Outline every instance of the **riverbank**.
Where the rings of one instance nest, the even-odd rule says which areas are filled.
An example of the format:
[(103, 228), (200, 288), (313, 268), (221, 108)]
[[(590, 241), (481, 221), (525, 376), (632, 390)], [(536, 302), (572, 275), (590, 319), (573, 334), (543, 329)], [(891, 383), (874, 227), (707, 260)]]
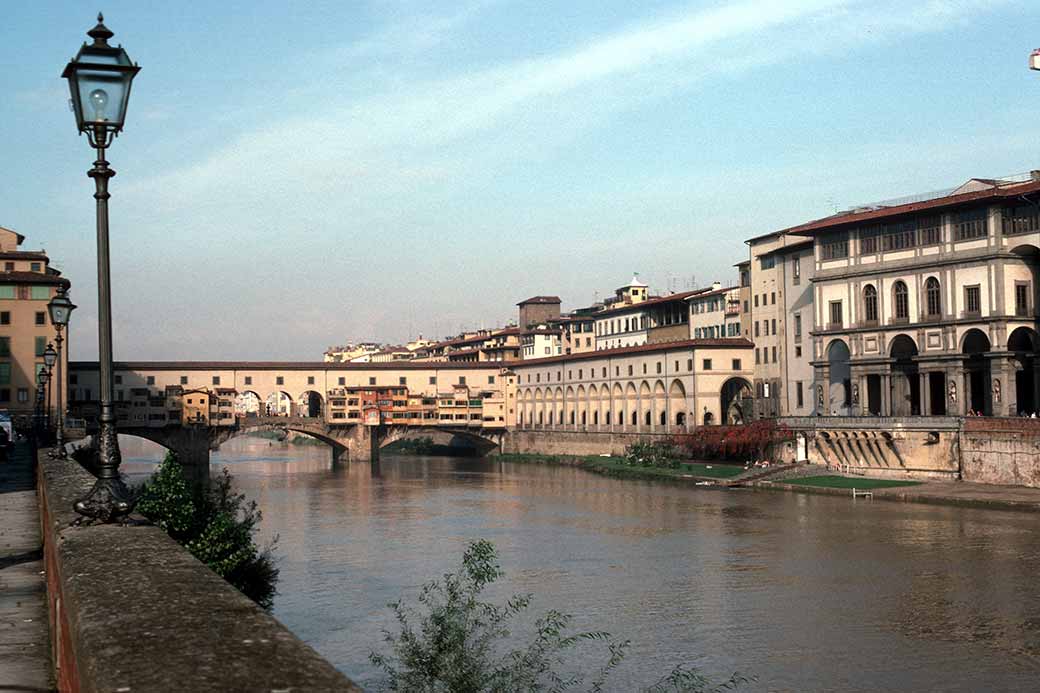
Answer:
[[(710, 465), (721, 474), (713, 477), (703, 475), (709, 465), (686, 465), (693, 468), (675, 470), (664, 468), (636, 467), (624, 464), (621, 457), (578, 456), (527, 454), (504, 454), (494, 458), (499, 461), (521, 463), (558, 465), (579, 467), (588, 471), (616, 478), (655, 480), (704, 486), (706, 482), (720, 483), (729, 488), (736, 487), (765, 491), (783, 491), (799, 493), (851, 497), (853, 486), (860, 490), (869, 489), (874, 500), (895, 501), (989, 509), (1040, 512), (1040, 489), (1017, 486), (995, 485), (954, 481), (928, 481), (908, 480), (899, 486), (887, 486), (870, 477), (842, 476), (847, 482), (833, 486), (825, 486), (800, 483), (785, 483), (783, 479), (742, 481), (737, 477), (745, 470), (737, 465)], [(801, 476), (805, 475), (804, 466), (793, 472)], [(736, 470), (731, 476), (720, 476), (731, 471)], [(856, 487), (857, 481), (863, 481), (862, 486)]]
[(745, 471), (742, 466), (729, 464), (684, 463), (678, 468), (654, 467), (629, 465), (620, 457), (552, 455), (525, 453), (499, 454), (493, 459), (504, 462), (541, 464), (579, 467), (588, 471), (616, 478), (666, 480), (687, 483), (717, 482), (737, 477)]

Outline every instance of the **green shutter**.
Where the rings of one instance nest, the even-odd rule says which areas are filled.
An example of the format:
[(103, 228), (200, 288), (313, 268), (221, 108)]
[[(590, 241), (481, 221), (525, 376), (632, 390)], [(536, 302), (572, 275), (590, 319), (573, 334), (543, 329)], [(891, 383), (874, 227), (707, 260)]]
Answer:
[(39, 286), (35, 285), (31, 287), (30, 299), (35, 300), (48, 300), (50, 297), (50, 286)]
[(35, 356), (40, 357), (44, 355), (46, 348), (46, 342), (47, 338), (44, 336), (36, 336), (35, 339)]
[(10, 357), (11, 354), (10, 349), (10, 337), (0, 337), (0, 357)]
[(0, 385), (9, 385), (11, 376), (11, 363), (0, 363)]
[(16, 295), (15, 292), (15, 287), (12, 285), (0, 285), (0, 299), (14, 299)]

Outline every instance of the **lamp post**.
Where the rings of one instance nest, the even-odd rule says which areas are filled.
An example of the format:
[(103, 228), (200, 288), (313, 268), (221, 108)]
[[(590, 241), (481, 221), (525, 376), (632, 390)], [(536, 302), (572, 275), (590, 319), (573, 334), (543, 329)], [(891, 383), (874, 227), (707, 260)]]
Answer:
[(95, 182), (97, 239), (100, 397), (98, 479), (89, 494), (75, 503), (75, 510), (82, 515), (107, 522), (118, 521), (132, 510), (133, 498), (119, 475), (120, 456), (113, 403), (113, 382), (112, 329), (108, 226), (108, 180), (115, 175), (105, 158), (105, 152), (123, 127), (132, 81), (140, 68), (132, 63), (123, 47), (107, 44), (113, 33), (103, 23), (103, 16), (99, 13), (97, 25), (86, 33), (94, 43), (84, 44), (61, 74), (68, 80), (72, 106), (80, 134), (86, 133), (89, 143), (97, 152), (97, 159), (88, 174)]
[[(43, 356), (45, 365), (49, 375), (53, 373), (53, 369), (57, 356), (53, 343), (48, 343)], [(46, 394), (45, 429), (49, 436), (51, 420), (51, 380), (50, 376), (48, 379), (48, 390)]]
[(37, 378), (37, 397), (39, 409), (38, 419), (38, 440), (42, 441), (46, 435), (46, 396), (50, 373), (45, 365), (39, 372)]
[(67, 456), (64, 446), (64, 407), (62, 397), (63, 380), (62, 363), (62, 348), (63, 340), (62, 331), (68, 323), (72, 312), (76, 307), (67, 296), (67, 289), (64, 285), (60, 285), (55, 296), (51, 300), (48, 306), (51, 322), (56, 331), (55, 343), (56, 347), (57, 412), (56, 441), (54, 456), (63, 460)]

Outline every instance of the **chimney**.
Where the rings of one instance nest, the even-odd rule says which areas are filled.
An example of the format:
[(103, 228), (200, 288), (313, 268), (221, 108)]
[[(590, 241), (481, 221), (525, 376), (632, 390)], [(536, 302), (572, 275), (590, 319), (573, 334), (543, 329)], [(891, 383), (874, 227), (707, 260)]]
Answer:
[(715, 280), (712, 284), (712, 290), (718, 290), (722, 288), (721, 282)]
[(1040, 181), (1040, 170), (1031, 170), (1030, 173), (1030, 177), (1031, 181)]

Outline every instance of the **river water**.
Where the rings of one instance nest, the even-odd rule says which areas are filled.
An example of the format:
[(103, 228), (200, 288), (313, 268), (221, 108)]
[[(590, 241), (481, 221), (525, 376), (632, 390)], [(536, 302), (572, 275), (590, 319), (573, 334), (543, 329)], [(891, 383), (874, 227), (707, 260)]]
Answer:
[[(480, 537), (494, 542), (506, 575), (488, 594), (498, 600), (517, 592), (534, 594), (532, 613), (555, 608), (575, 615), (576, 628), (606, 630), (633, 643), (609, 690), (634, 691), (684, 661), (719, 679), (735, 671), (758, 678), (741, 691), (1037, 691), (1040, 685), (1040, 515), (782, 493), (690, 488), (607, 478), (570, 468), (503, 463), (491, 459), (384, 457), (378, 472), (363, 462), (332, 469), (328, 449), (242, 437), (226, 444), (213, 460), (230, 468), (240, 489), (261, 504), (264, 537), (277, 536), (281, 577), (273, 614), (359, 684), (371, 683), (377, 674), (366, 658), (393, 619), (385, 604), (403, 596), (413, 602), (422, 583), (456, 567), (466, 544)], [(124, 453), (129, 474), (144, 474), (158, 453), (126, 438)], [(576, 661), (592, 666), (605, 658), (585, 650)]]

